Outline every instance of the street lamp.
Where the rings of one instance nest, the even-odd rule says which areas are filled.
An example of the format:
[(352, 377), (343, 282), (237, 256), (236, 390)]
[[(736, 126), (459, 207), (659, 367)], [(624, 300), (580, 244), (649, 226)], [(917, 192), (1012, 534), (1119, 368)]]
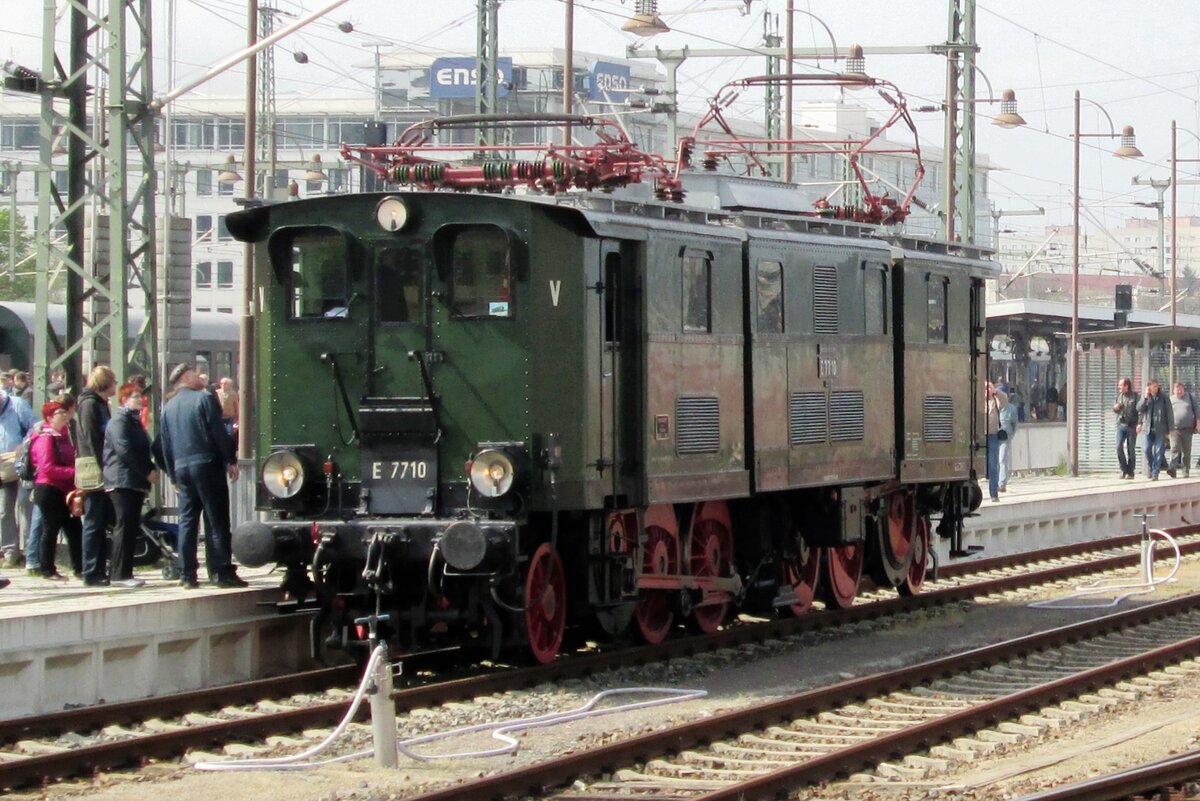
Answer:
[(637, 0), (634, 13), (622, 26), (622, 31), (630, 33), (640, 37), (647, 37), (667, 32), (671, 30), (658, 14), (657, 9), (657, 0)]
[(1079, 397), (1078, 364), (1080, 247), (1080, 173), (1081, 137), (1120, 138), (1120, 146), (1112, 153), (1117, 158), (1139, 158), (1144, 155), (1137, 147), (1133, 126), (1125, 126), (1119, 135), (1111, 118), (1101, 105), (1089, 100), (1106, 118), (1110, 127), (1110, 133), (1082, 133), (1080, 125), (1081, 95), (1077, 89), (1074, 94), (1073, 177), (1072, 319), (1069, 360), (1068, 413), (1070, 417), (1069, 436), (1069, 468), (1072, 476), (1078, 476), (1078, 405)]

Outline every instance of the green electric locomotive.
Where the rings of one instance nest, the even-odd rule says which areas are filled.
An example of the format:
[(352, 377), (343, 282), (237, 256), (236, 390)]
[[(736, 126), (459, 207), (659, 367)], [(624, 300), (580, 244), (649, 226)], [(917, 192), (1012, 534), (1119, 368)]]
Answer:
[[(980, 499), (976, 479), (984, 359), (983, 283), (995, 267), (971, 247), (892, 235), (843, 215), (767, 211), (772, 196), (786, 202), (783, 185), (704, 172), (677, 175), (613, 137), (597, 148), (560, 151), (545, 160), (476, 166), (430, 163), (407, 147), (361, 154), (390, 180), (416, 188), (265, 205), (229, 216), (233, 236), (256, 244), (256, 441), (264, 522), (242, 523), (234, 534), (235, 555), (244, 564), (282, 563), (288, 605), (317, 605), (314, 645), (352, 647), (366, 640), (365, 616), (383, 613), (381, 629), (401, 653), (446, 646), (476, 647), (488, 654), (524, 653), (543, 663), (559, 654), (568, 627), (659, 642), (679, 623), (712, 632), (736, 610), (802, 614), (816, 598), (840, 607), (852, 603), (863, 575), (905, 593), (917, 591), (927, 570), (931, 516), (951, 538)], [(648, 174), (657, 178), (658, 193), (579, 191), (620, 187)]]

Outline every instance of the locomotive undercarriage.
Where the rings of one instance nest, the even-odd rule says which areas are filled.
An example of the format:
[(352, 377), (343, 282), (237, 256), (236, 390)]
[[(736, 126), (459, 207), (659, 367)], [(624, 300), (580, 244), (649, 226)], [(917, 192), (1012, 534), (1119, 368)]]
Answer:
[(523, 653), (542, 663), (552, 660), (560, 650), (571, 604), (574, 622), (590, 622), (610, 639), (630, 633), (651, 644), (663, 641), (679, 621), (698, 633), (716, 631), (735, 609), (758, 615), (802, 615), (819, 599), (826, 607), (845, 608), (853, 603), (863, 578), (906, 595), (919, 591), (930, 559), (930, 514), (941, 514), (941, 529), (961, 530), (960, 514), (971, 506), (970, 484), (904, 486), (893, 482), (864, 487), (818, 488), (730, 501), (715, 500), (561, 516), (561, 535), (542, 517), (524, 526), (501, 520), (376, 519), (362, 522), (290, 521), (259, 525), (273, 559), (288, 567), (283, 587), (294, 600), (316, 595), (313, 648), (357, 649), (366, 643), (368, 615), (387, 615), (380, 628), (402, 654), (475, 643), (485, 655)]
[(734, 608), (757, 614), (804, 614), (817, 599), (829, 607), (845, 608), (853, 603), (864, 575), (879, 587), (892, 587), (905, 596), (920, 591), (930, 559), (930, 513), (941, 513), (943, 521), (958, 519), (963, 507), (952, 502), (969, 494), (965, 484), (918, 488), (892, 483), (869, 487), (827, 488), (763, 495), (750, 499), (615, 510), (592, 519), (588, 548), (588, 606), (602, 632), (615, 637), (630, 629), (648, 643), (661, 642), (680, 619), (697, 631), (715, 631)]

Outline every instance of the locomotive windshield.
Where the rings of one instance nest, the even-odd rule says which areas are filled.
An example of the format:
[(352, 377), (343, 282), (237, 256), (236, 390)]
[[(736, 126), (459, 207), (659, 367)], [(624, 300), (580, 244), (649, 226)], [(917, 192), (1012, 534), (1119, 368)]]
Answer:
[(349, 303), (349, 282), (347, 270), (346, 245), (343, 235), (330, 229), (313, 229), (292, 235), (290, 246), (290, 269), (285, 272), (290, 298), (288, 306), (291, 318), (345, 318)]
[(512, 264), (509, 240), (503, 230), (495, 226), (485, 225), (453, 229), (439, 251), (441, 260), (449, 259), (449, 264), (441, 264), (443, 274), (449, 273), (451, 285), (451, 307), (453, 316), (460, 319), (475, 318), (508, 318), (512, 316)]

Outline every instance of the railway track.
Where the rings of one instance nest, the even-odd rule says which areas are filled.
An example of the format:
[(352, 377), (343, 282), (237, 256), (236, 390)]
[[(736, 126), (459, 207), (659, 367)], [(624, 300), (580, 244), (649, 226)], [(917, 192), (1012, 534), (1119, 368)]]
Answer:
[(1200, 797), (1194, 787), (1200, 780), (1200, 750), (1193, 750), (1118, 772), (1096, 777), (1085, 781), (1021, 797), (1018, 801), (1122, 801), (1126, 799), (1144, 799), (1158, 801), (1192, 801)]
[[(804, 787), (884, 764), (900, 755), (928, 752), (930, 760), (968, 759), (999, 742), (1014, 741), (1123, 699), (1132, 700), (1157, 680), (1144, 674), (1161, 669), (1186, 670), (1190, 681), (1200, 674), (1200, 665), (1175, 666), (1200, 657), (1200, 595), (1191, 595), (908, 667), (846, 682), (598, 747), (521, 769), (417, 796), (410, 801), (486, 801), (516, 795), (572, 801), (623, 801), (627, 799), (699, 799), (703, 801), (745, 801), (778, 797)], [(612, 780), (590, 782), (584, 778), (612, 772)], [(575, 783), (561, 794), (545, 790)]]
[[(349, 667), (138, 702), (59, 712), (51, 715), (0, 722), (0, 787), (12, 787), (96, 771), (155, 758), (175, 757), (187, 750), (331, 725), (344, 714), (346, 691), (334, 692), (328, 699), (311, 693), (337, 683), (352, 684), (357, 678)], [(500, 671), (400, 690), (393, 695), (399, 712), (597, 673), (773, 640), (787, 642), (808, 632), (871, 621), (883, 623), (895, 616), (963, 601), (1024, 591), (1047, 584), (1135, 565), (1139, 554), (1127, 552), (1138, 537), (1124, 537), (1022, 555), (962, 563), (946, 569), (918, 596), (903, 599), (888, 592), (886, 600), (869, 600), (870, 594), (849, 610), (728, 628), (709, 636), (672, 640), (660, 645), (573, 656), (548, 666)], [(1200, 551), (1200, 525), (1175, 531), (1185, 553)], [(48, 740), (61, 732), (100, 731), (94, 742)], [(247, 703), (304, 692), (284, 705), (276, 701), (246, 707)], [(223, 710), (215, 715), (196, 714), (213, 709)]]

